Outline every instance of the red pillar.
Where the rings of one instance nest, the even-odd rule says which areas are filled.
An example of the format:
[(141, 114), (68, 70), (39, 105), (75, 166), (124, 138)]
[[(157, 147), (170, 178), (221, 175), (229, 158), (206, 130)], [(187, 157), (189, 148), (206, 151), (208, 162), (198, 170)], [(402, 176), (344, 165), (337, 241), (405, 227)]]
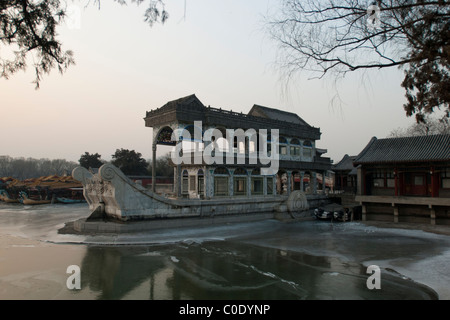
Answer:
[(436, 197), (440, 196), (438, 194), (439, 187), (438, 183), (439, 180), (437, 176), (436, 175), (435, 168), (433, 167), (430, 168), (431, 180), (431, 195), (432, 197)]

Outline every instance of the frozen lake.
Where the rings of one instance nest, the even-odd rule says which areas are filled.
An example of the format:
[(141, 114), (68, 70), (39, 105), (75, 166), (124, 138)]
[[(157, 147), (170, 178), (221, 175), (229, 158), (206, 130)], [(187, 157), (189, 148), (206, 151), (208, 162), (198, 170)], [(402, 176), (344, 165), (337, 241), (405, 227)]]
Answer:
[[(90, 215), (86, 204), (25, 206), (0, 203), (0, 299), (32, 298), (45, 299), (437, 299), (450, 299), (450, 279), (447, 266), (450, 261), (450, 236), (412, 230), (373, 227), (359, 222), (339, 223), (312, 221), (285, 223), (274, 220), (184, 229), (171, 229), (132, 234), (85, 236), (58, 233), (65, 223)], [(68, 265), (79, 265), (81, 272), (81, 290), (68, 290), (66, 284)], [(370, 265), (378, 265), (381, 269), (380, 281), (381, 289), (368, 290), (366, 283), (369, 276), (366, 269)]]

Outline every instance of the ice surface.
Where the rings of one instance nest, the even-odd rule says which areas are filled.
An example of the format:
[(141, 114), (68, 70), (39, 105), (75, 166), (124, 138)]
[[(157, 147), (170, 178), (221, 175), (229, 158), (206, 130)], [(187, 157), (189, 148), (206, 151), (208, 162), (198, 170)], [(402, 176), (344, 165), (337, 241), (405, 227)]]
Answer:
[[(353, 298), (373, 299), (398, 297), (427, 298), (430, 294), (420, 286), (410, 288), (412, 280), (430, 286), (444, 299), (450, 299), (450, 279), (447, 274), (450, 257), (450, 237), (422, 231), (370, 226), (360, 222), (334, 223), (319, 221), (307, 221), (295, 223), (285, 223), (274, 220), (193, 228), (170, 229), (128, 234), (74, 235), (57, 233), (64, 223), (87, 217), (89, 212), (86, 204), (27, 206), (0, 203), (0, 234), (58, 244), (81, 244), (87, 246), (87, 253), (80, 263), (83, 270), (91, 270), (90, 286), (102, 292), (94, 292), (101, 298), (117, 298), (130, 297), (130, 292), (146, 292), (133, 289), (147, 279), (151, 279), (153, 298), (170, 296), (208, 299), (212, 296), (203, 292), (211, 291), (219, 298), (317, 299), (328, 298), (338, 299)], [(382, 277), (392, 290), (384, 293), (369, 292), (365, 289), (366, 273), (364, 268), (371, 264), (378, 264), (382, 269)], [(100, 279), (106, 278), (123, 279), (128, 270), (132, 270), (135, 277), (113, 287), (103, 287)], [(12, 244), (17, 249), (34, 249), (33, 244)], [(186, 280), (199, 290), (189, 291), (189, 285), (183, 285)], [(172, 281), (181, 281), (176, 286)]]

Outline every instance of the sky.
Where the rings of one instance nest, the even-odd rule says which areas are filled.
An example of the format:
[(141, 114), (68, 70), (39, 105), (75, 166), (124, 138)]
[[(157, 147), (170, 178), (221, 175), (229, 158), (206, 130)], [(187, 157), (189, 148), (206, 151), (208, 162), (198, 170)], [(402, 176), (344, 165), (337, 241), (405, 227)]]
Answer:
[[(205, 105), (246, 113), (256, 104), (296, 113), (312, 126), (320, 128), (322, 135), (316, 146), (329, 151), (323, 156), (330, 157), (336, 164), (345, 154), (357, 155), (374, 135), (379, 138), (387, 137), (393, 129), (406, 127), (414, 122), (414, 118), (407, 118), (402, 106), (405, 102), (404, 90), (400, 85), (404, 73), (398, 69), (387, 69), (349, 74), (337, 83), (333, 78), (309, 80), (305, 74), (300, 74), (287, 85), (276, 66), (277, 46), (264, 31), (264, 16), (276, 11), (280, 1), (272, 0), (165, 0), (170, 19), (163, 25), (150, 26), (144, 22), (145, 1), (140, 7), (133, 4), (122, 6), (112, 1), (101, 1), (101, 8), (87, 1), (74, 0), (73, 5), (79, 12), (77, 21), (60, 26), (58, 33), (64, 49), (73, 51), (76, 63), (62, 75), (55, 70), (43, 77), (39, 91), (34, 89), (34, 72), (31, 62), (26, 72), (19, 72), (8, 79), (0, 78), (0, 156), (77, 160), (86, 152), (100, 154), (104, 160), (110, 160), (116, 149), (123, 148), (140, 152), (145, 159), (151, 159), (152, 129), (145, 127), (144, 118), (147, 111), (160, 107), (169, 101), (193, 94)], [(158, 147), (158, 156), (169, 150)]]

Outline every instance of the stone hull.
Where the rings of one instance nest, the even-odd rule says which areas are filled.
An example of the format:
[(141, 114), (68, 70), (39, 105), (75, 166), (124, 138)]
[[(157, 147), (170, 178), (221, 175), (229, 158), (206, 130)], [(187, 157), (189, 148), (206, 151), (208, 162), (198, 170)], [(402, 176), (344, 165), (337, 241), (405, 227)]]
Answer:
[[(311, 205), (315, 207), (327, 201), (326, 196), (312, 195), (306, 196), (303, 192), (295, 191), (288, 196), (232, 197), (226, 197), (207, 200), (190, 200), (165, 198), (146, 189), (130, 180), (117, 168), (110, 164), (105, 164), (99, 170), (98, 174), (93, 174), (81, 167), (75, 168), (72, 174), (74, 178), (83, 184), (84, 196), (89, 205), (91, 216), (85, 221), (106, 220), (120, 222), (153, 222), (154, 226), (166, 224), (180, 226), (187, 226), (202, 218), (204, 224), (206, 218), (213, 218), (219, 221), (243, 221), (274, 218), (296, 218), (308, 216), (307, 212)], [(75, 224), (75, 228), (87, 230), (89, 224), (79, 222)], [(123, 224), (117, 224), (113, 229), (126, 229), (132, 227), (119, 227)], [(171, 220), (172, 222), (160, 222), (163, 220)], [(142, 225), (134, 228), (139, 230)], [(92, 229), (96, 228), (92, 223)]]

